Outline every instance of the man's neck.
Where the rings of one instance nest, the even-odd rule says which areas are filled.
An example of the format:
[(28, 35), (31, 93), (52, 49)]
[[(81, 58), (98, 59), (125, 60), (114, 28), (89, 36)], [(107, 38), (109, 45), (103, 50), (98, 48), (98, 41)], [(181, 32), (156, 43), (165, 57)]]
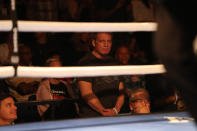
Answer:
[(104, 59), (108, 56), (106, 55), (104, 56), (93, 50), (92, 53), (96, 58), (100, 59)]
[(0, 126), (7, 125), (11, 125), (12, 121), (5, 121), (7, 120), (0, 119)]

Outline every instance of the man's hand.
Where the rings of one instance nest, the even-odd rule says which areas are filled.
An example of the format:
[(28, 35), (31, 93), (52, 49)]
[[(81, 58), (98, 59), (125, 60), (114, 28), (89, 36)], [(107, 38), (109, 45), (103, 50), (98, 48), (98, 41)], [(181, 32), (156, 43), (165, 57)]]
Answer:
[(112, 109), (103, 109), (101, 113), (103, 117), (104, 116), (115, 116), (116, 114), (114, 110)]

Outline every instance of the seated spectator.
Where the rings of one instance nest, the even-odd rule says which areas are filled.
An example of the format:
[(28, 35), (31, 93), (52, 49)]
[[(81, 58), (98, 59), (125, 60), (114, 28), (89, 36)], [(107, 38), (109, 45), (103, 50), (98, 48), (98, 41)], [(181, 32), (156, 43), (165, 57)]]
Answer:
[(9, 125), (13, 124), (14, 120), (18, 119), (17, 118), (17, 107), (15, 106), (15, 102), (13, 98), (8, 94), (3, 92), (0, 92), (0, 126)]
[(130, 52), (127, 46), (123, 45), (122, 45), (118, 47), (116, 51), (115, 57), (120, 63), (120, 64), (124, 65), (128, 65), (129, 64), (130, 56)]
[(143, 88), (134, 88), (133, 90), (132, 88), (131, 94), (129, 102), (130, 101), (129, 107), (130, 105), (130, 110), (131, 110), (133, 114), (139, 114), (144, 113), (142, 114), (150, 113), (150, 108), (149, 93)]
[[(7, 79), (6, 82), (10, 87), (9, 90), (12, 96), (14, 96), (17, 100), (18, 101), (27, 101), (29, 98), (29, 96), (35, 95), (35, 94), (37, 90), (38, 85), (41, 80), (40, 78), (29, 78), (13, 77), (15, 78)], [(32, 57), (31, 50), (28, 46), (24, 45), (20, 45), (19, 48), (19, 59), (20, 57), (19, 65), (24, 66), (31, 66), (32, 64)]]
[[(125, 102), (121, 111), (123, 113), (128, 113), (129, 111), (129, 99), (131, 92), (132, 89), (136, 87), (146, 88), (145, 87), (145, 83), (144, 76), (136, 75), (126, 75), (122, 76), (124, 81), (122, 82), (124, 82), (125, 92)], [(129, 65), (130, 56), (130, 52), (129, 49), (126, 45), (122, 45), (118, 47), (115, 54), (116, 61), (117, 59), (119, 63), (123, 65)]]
[[(38, 90), (36, 94), (36, 99), (40, 101), (47, 100), (61, 100), (69, 98), (74, 98), (74, 96), (72, 90), (72, 89), (69, 83), (63, 79), (59, 78), (47, 78), (40, 83)], [(58, 119), (70, 118), (74, 117), (75, 113), (75, 104), (71, 103), (56, 103), (55, 110), (55, 118)], [(50, 115), (52, 111), (52, 107), (48, 104), (44, 105), (38, 105), (38, 107), (37, 108), (40, 115), (44, 119), (50, 119)], [(46, 63), (47, 63), (48, 66), (53, 67), (58, 67), (62, 66), (62, 65), (59, 59), (51, 58), (49, 58)]]
[(7, 65), (11, 64), (11, 56), (13, 52), (12, 37), (12, 33), (10, 33), (7, 35), (7, 39), (5, 43), (0, 44), (0, 65)]
[[(138, 87), (145, 88), (145, 81), (143, 76), (139, 75), (130, 75), (126, 76), (123, 76), (125, 80), (124, 83), (124, 84), (126, 88), (124, 89), (131, 89), (135, 87)], [(122, 65), (129, 65), (130, 56), (130, 52), (128, 47), (124, 45), (121, 45), (121, 46), (117, 48), (115, 55), (116, 60)], [(128, 90), (128, 95), (130, 94)]]
[(39, 66), (44, 66), (46, 60), (46, 56), (48, 52), (49, 49), (50, 51), (48, 36), (49, 35), (45, 32), (38, 32), (34, 33), (33, 38), (30, 38), (33, 40), (30, 42), (30, 46), (32, 50), (32, 61), (34, 65)]
[[(147, 36), (142, 33), (135, 33), (131, 35), (129, 41), (128, 46), (130, 53), (130, 57), (131, 57), (129, 62), (131, 63), (129, 64), (136, 65), (142, 65), (147, 64), (148, 60), (147, 61), (147, 56), (146, 56), (144, 48), (142, 48), (142, 43), (143, 45), (145, 41), (144, 40), (146, 37)], [(147, 44), (147, 41), (146, 42)]]

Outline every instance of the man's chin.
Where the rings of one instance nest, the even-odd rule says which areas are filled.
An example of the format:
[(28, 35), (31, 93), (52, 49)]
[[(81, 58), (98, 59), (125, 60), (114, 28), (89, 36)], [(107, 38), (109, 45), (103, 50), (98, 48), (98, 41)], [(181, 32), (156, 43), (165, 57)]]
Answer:
[(12, 120), (14, 120), (18, 118), (17, 115), (13, 115), (9, 118)]
[(150, 113), (150, 110), (148, 109), (142, 109), (138, 110), (134, 113), (141, 114), (146, 114)]

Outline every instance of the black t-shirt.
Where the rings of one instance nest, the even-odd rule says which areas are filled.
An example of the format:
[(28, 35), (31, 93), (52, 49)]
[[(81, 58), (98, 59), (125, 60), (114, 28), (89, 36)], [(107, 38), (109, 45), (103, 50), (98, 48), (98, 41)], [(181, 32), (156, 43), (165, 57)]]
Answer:
[[(111, 108), (115, 107), (116, 102), (117, 98), (119, 95), (119, 85), (120, 81), (122, 81), (121, 77), (117, 76), (102, 76), (100, 77), (84, 77), (78, 78), (78, 81), (84, 81), (92, 83), (92, 89), (94, 93), (98, 98), (103, 106), (106, 108)], [(107, 59), (97, 59), (94, 55), (90, 54), (87, 54), (85, 57), (80, 60), (79, 65), (84, 66), (84, 65), (89, 66), (106, 66), (113, 65), (117, 65), (119, 64), (110, 57), (105, 58)], [(82, 117), (86, 117), (99, 116), (99, 113), (98, 113), (91, 108), (85, 103), (85, 102), (81, 104)]]

